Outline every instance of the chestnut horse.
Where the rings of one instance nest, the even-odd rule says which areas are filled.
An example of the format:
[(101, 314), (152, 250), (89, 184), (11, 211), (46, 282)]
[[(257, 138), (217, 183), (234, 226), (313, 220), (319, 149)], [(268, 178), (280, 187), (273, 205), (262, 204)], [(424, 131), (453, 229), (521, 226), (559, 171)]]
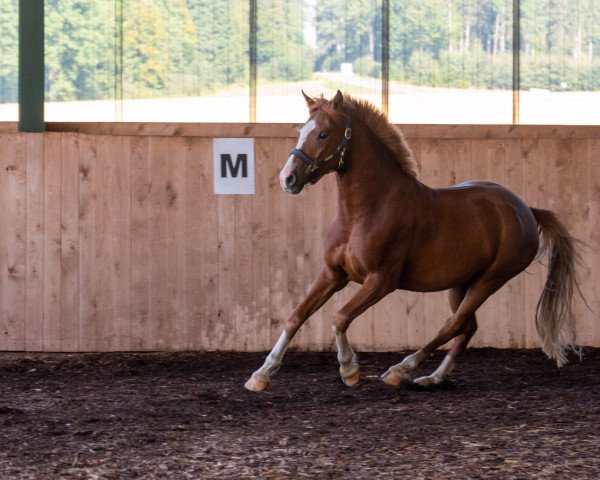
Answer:
[(299, 139), (279, 176), (282, 189), (291, 194), (299, 194), (305, 185), (314, 184), (327, 173), (335, 172), (338, 186), (338, 214), (325, 240), (324, 266), (305, 298), (290, 316), (279, 339), (260, 369), (244, 385), (251, 391), (263, 391), (281, 364), (283, 355), (300, 326), (335, 293), (352, 281), (362, 285), (356, 293), (334, 316), (333, 323), (342, 380), (350, 387), (359, 381), (359, 365), (346, 337), (346, 332), (354, 318), (396, 289), (424, 292), (448, 290), (452, 313), (434, 339), (383, 374), (382, 380), (396, 387), (409, 378), (410, 372), (439, 347), (454, 339), (442, 362), (432, 374), (413, 380), (423, 386), (437, 385), (446, 380), (477, 329), (475, 313), (488, 297), (546, 252), (550, 254), (549, 273), (536, 310), (536, 326), (541, 338), (544, 352), (561, 366), (566, 362), (566, 339), (574, 333), (571, 312), (571, 299), (576, 282), (575, 267), (577, 257), (573, 239), (553, 212), (530, 207), (508, 189), (488, 181), (474, 181), (447, 188), (432, 189), (416, 179), (416, 164), (401, 132), (387, 120), (386, 116), (368, 102), (343, 95), (339, 90), (332, 100), (305, 96), (310, 117), (301, 129)]

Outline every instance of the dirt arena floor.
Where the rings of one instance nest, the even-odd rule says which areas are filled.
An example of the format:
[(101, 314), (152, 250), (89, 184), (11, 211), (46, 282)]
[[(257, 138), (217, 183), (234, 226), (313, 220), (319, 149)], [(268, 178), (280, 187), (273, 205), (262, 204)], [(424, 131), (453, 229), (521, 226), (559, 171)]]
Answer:
[[(338, 378), (336, 354), (290, 352), (267, 393), (253, 394), (242, 388), (246, 379), (262, 362), (264, 354), (191, 353), (95, 354), (30, 354), (0, 353), (0, 479), (210, 479), (225, 478), (400, 479), (533, 478), (566, 479), (600, 478), (600, 349), (586, 348), (581, 363), (574, 355), (567, 366), (558, 370), (540, 351), (475, 349), (466, 352), (449, 384), (431, 391), (406, 387), (395, 389), (379, 381), (378, 376), (403, 357), (398, 353), (361, 353), (362, 377), (360, 387), (346, 388)], [(438, 353), (423, 371), (431, 371), (442, 356)]]

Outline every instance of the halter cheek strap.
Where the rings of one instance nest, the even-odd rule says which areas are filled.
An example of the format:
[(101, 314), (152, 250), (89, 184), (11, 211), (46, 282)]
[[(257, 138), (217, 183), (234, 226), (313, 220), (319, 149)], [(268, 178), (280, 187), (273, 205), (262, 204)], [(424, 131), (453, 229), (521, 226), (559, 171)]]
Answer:
[(339, 155), (339, 159), (336, 171), (342, 168), (344, 164), (344, 156), (349, 146), (351, 135), (350, 123), (347, 123), (341, 143), (333, 153), (323, 159), (313, 159), (300, 149), (294, 149), (291, 151), (291, 155), (296, 156), (309, 166), (309, 172), (315, 172), (320, 166), (333, 158), (337, 155)]

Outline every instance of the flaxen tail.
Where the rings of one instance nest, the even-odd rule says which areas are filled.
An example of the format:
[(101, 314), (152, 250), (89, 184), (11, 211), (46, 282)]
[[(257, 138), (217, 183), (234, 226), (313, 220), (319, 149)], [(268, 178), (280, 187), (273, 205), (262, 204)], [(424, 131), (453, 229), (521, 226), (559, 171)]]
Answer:
[(555, 359), (559, 367), (567, 363), (566, 352), (568, 346), (574, 341), (575, 331), (572, 313), (572, 301), (574, 290), (579, 288), (577, 281), (576, 267), (579, 257), (576, 248), (576, 241), (568, 232), (565, 227), (552, 211), (530, 208), (537, 222), (540, 236), (540, 248), (538, 254), (539, 258), (549, 253), (549, 271), (543, 291), (536, 308), (536, 327), (542, 341), (542, 348), (549, 358)]

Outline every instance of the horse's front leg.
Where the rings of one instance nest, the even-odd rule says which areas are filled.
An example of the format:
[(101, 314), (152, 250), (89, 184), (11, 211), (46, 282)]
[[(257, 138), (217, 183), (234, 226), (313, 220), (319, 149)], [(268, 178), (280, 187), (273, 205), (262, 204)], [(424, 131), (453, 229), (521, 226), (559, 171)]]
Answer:
[(351, 348), (347, 339), (346, 332), (353, 320), (393, 290), (395, 284), (389, 281), (384, 274), (371, 274), (365, 281), (362, 286), (350, 300), (349, 302), (340, 309), (336, 315), (333, 327), (338, 351), (338, 360), (340, 364), (340, 374), (344, 383), (348, 386), (354, 386), (359, 382), (360, 372), (359, 366), (355, 355)]
[(267, 357), (263, 365), (256, 371), (252, 375), (245, 385), (248, 390), (258, 392), (265, 390), (271, 381), (271, 377), (280, 367), (285, 353), (292, 339), (298, 330), (312, 314), (318, 310), (334, 293), (344, 287), (349, 282), (344, 274), (324, 266), (305, 298), (295, 310), (285, 324), (284, 329), (274, 347)]

